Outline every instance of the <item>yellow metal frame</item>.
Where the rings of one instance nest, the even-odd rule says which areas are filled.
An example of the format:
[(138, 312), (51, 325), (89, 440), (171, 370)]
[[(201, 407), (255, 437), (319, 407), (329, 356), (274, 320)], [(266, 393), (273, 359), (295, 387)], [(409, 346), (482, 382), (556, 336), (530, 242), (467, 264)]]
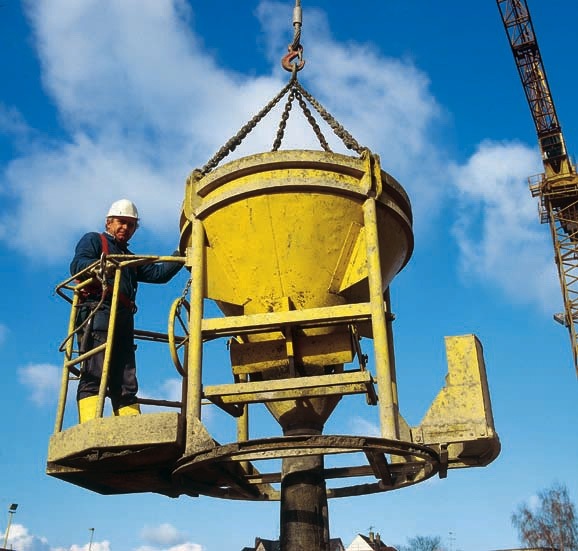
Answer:
[[(114, 271), (113, 288), (108, 332), (106, 342), (80, 355), (74, 346), (76, 327), (76, 320), (81, 294), (84, 288), (101, 285), (95, 275), (95, 271), (100, 268), (101, 261), (97, 261), (77, 274), (72, 276), (56, 287), (56, 293), (72, 305), (64, 349), (64, 359), (55, 424), (54, 433), (62, 432), (69, 383), (80, 375), (80, 370), (77, 366), (90, 357), (104, 350), (103, 370), (96, 408), (96, 417), (102, 417), (103, 414), (110, 363), (111, 346), (115, 333), (121, 270), (126, 268), (130, 269), (141, 265), (159, 262), (184, 262), (184, 257), (164, 256), (108, 255), (106, 259), (105, 268), (107, 272)], [(160, 342), (169, 342), (169, 334), (163, 334), (147, 331), (135, 330), (135, 338)], [(166, 401), (159, 401), (151, 400), (159, 405), (177, 405)], [(171, 335), (174, 341), (175, 337)]]
[[(50, 442), (48, 473), (102, 493), (153, 491), (169, 495), (206, 495), (233, 499), (278, 500), (281, 472), (259, 473), (253, 462), (314, 455), (351, 454), (352, 466), (325, 469), (325, 478), (348, 479), (373, 476), (375, 481), (361, 485), (355, 481), (327, 491), (328, 498), (381, 492), (414, 484), (453, 468), (486, 465), (499, 454), (499, 441), (494, 430), (481, 346), (473, 335), (447, 338), (449, 372), (446, 383), (419, 426), (410, 428), (399, 412), (389, 283), (408, 260), (413, 246), (410, 203), (400, 185), (380, 168), (378, 157), (366, 151), (361, 159), (326, 153), (297, 151), (263, 154), (234, 161), (203, 177), (195, 171), (187, 181), (181, 226), (181, 248), (191, 272), (187, 335), (178, 338), (173, 331), (182, 296), (170, 308), (168, 335), (156, 335), (153, 339), (168, 342), (175, 365), (183, 377), (183, 399), (176, 414), (149, 414), (127, 418), (101, 418), (105, 384), (101, 387), (98, 419), (61, 431), (66, 390), (61, 390), (56, 431)], [(298, 224), (315, 223), (317, 202), (336, 210), (323, 213), (333, 226), (321, 226), (317, 250), (308, 248), (307, 235), (297, 237), (297, 254), (303, 246), (310, 266), (302, 265), (302, 254), (280, 259), (279, 250), (262, 263), (280, 283), (263, 290), (271, 282), (251, 264), (261, 260), (254, 244), (243, 242), (251, 231), (254, 239), (265, 234), (267, 246), (276, 246), (275, 237), (293, 238), (289, 226), (266, 235), (283, 214), (292, 215), (286, 202), (310, 218)], [(321, 434), (321, 428), (342, 396), (348, 394), (364, 395), (367, 404), (377, 406), (381, 434), (378, 438)], [(226, 383), (203, 385), (203, 342), (217, 338), (232, 338), (232, 370)], [(212, 438), (202, 423), (202, 408), (208, 404), (217, 405), (237, 422), (237, 442), (221, 445)], [(255, 440), (250, 434), (250, 404), (263, 403), (283, 427), (284, 435)], [(265, 223), (257, 230), (236, 232), (237, 216), (262, 216)], [(369, 372), (358, 341), (360, 336), (371, 338), (376, 373)], [(204, 299), (213, 299), (222, 309), (226, 317), (205, 318)], [(68, 341), (63, 386), (74, 364), (73, 343)], [(301, 412), (306, 410), (309, 433), (292, 432)], [(118, 293), (118, 274), (126, 259), (119, 259), (112, 300)], [(332, 260), (317, 261), (329, 246)], [(360, 367), (344, 369), (357, 355)], [(334, 244), (326, 235), (335, 229), (339, 235)], [(178, 357), (179, 347), (184, 348), (185, 366)], [(141, 257), (143, 261), (166, 260), (162, 257)], [(280, 250), (295, 246), (289, 239)], [(73, 308), (79, 302), (73, 287)], [(232, 239), (238, 251), (227, 249)], [(214, 244), (224, 244), (224, 254)], [(243, 298), (255, 291), (251, 301)], [(73, 316), (68, 331), (74, 331)]]

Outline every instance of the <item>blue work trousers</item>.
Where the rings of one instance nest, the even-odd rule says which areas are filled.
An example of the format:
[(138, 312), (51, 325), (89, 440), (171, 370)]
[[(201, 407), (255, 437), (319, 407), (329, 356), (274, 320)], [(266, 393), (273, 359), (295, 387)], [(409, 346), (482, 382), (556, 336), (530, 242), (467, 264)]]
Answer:
[[(119, 304), (116, 319), (116, 326), (110, 359), (109, 376), (107, 392), (114, 410), (133, 404), (137, 402), (138, 383), (136, 375), (136, 368), (134, 334), (134, 314), (127, 308)], [(105, 351), (103, 350), (84, 361), (81, 369), (81, 373), (77, 391), (77, 400), (98, 394), (102, 375)], [(110, 305), (105, 303), (86, 327), (86, 339), (83, 331), (79, 336), (79, 340), (83, 343), (81, 353), (90, 350), (106, 342), (108, 334), (108, 324), (110, 313)], [(85, 303), (79, 309), (79, 319), (85, 318), (95, 304)]]

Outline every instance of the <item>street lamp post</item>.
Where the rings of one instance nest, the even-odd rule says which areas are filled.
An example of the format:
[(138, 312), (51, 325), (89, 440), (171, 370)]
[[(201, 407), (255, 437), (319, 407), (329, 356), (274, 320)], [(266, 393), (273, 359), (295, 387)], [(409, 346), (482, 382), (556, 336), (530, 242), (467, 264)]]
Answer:
[(15, 513), (18, 506), (18, 504), (14, 503), (12, 503), (9, 508), (8, 513), (9, 513), (9, 517), (6, 531), (4, 539), (3, 547), (6, 548), (10, 530), (12, 519), (13, 514)]
[(89, 529), (91, 532), (90, 540), (89, 544), (88, 551), (91, 551), (92, 547), (92, 545), (94, 533), (95, 528), (89, 528)]

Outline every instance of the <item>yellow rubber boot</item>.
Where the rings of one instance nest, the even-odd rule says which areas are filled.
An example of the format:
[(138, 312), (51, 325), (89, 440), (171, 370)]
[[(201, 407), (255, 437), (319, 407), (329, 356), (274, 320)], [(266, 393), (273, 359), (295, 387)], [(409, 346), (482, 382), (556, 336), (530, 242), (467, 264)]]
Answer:
[(96, 411), (98, 403), (98, 396), (89, 396), (78, 401), (79, 422), (84, 423), (95, 418), (96, 418)]
[(118, 409), (119, 410), (114, 410), (114, 414), (117, 416), (128, 416), (137, 415), (141, 414), (140, 407), (138, 403), (137, 403), (126, 406), (124, 406)]

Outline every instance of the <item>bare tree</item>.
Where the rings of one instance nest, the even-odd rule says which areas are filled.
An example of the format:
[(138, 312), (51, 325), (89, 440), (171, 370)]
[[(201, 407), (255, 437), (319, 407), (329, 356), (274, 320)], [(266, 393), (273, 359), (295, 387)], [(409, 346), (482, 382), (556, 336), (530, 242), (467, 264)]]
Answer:
[(401, 547), (401, 551), (442, 551), (441, 541), (441, 537), (437, 536), (417, 536), (408, 538), (407, 545)]
[(539, 502), (537, 507), (531, 507), (526, 504), (521, 504), (511, 517), (512, 523), (518, 532), (521, 542), (529, 547), (547, 547), (563, 551), (578, 551), (578, 524), (574, 505), (570, 500), (566, 485), (556, 484), (538, 493)]

